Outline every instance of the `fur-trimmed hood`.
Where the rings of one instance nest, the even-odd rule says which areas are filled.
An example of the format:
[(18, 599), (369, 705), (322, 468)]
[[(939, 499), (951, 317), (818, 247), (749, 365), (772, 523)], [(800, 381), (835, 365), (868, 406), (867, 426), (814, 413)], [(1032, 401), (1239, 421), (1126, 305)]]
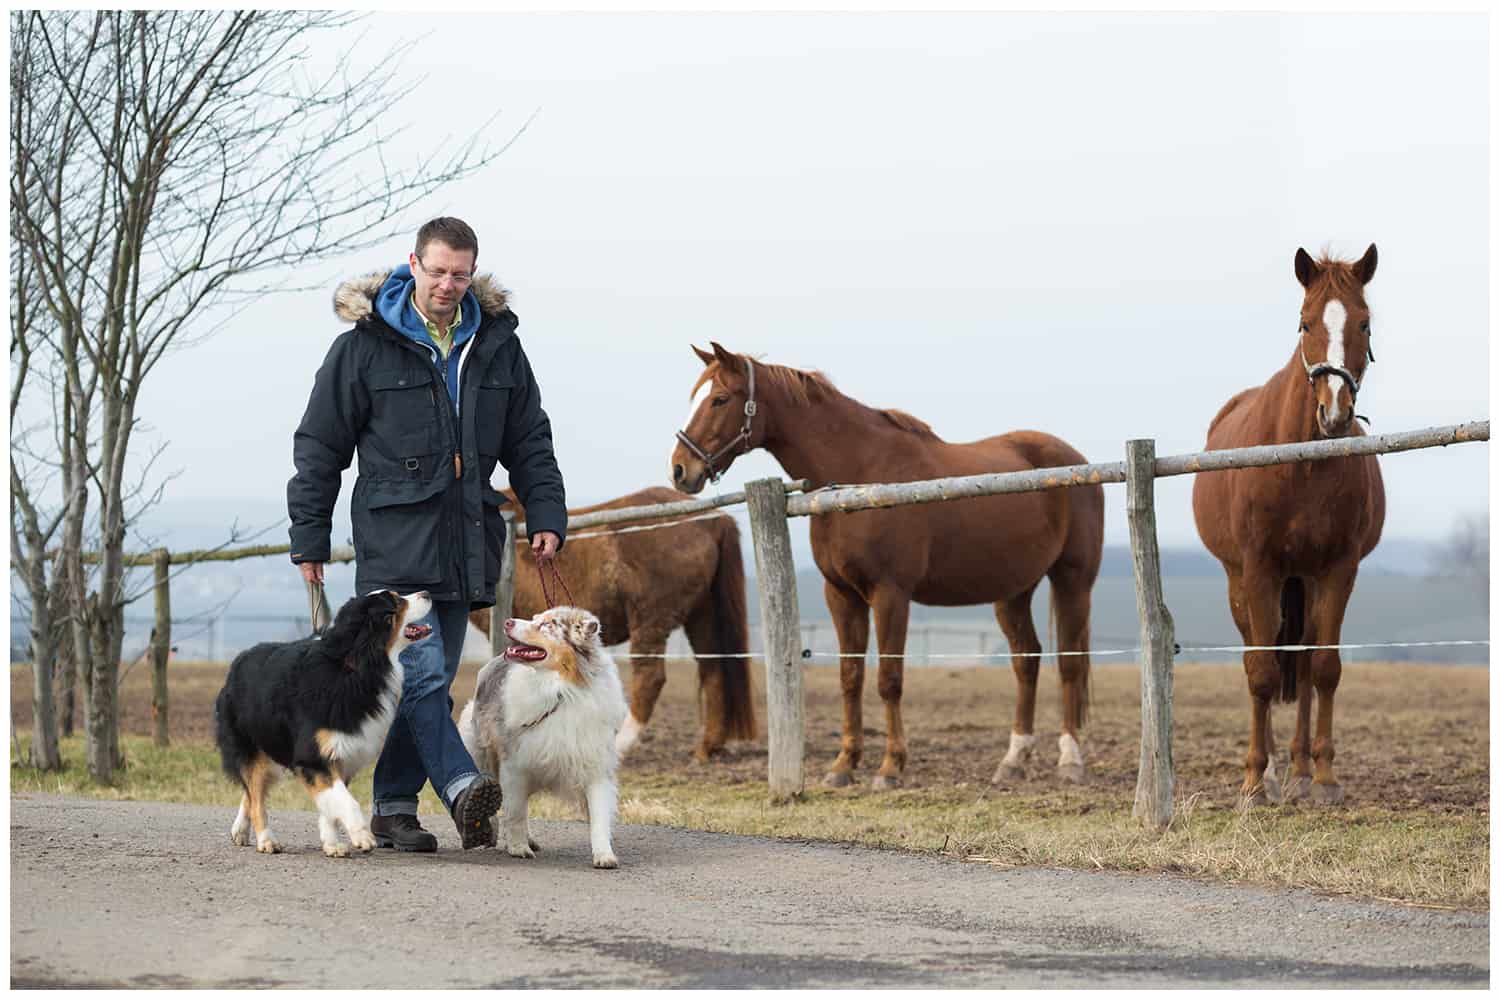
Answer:
[[(334, 296), (334, 312), (340, 320), (357, 324), (374, 316), (376, 300), (381, 289), (395, 269), (391, 269), (351, 279), (339, 285)], [(486, 315), (494, 315), (508, 309), (508, 293), (491, 274), (480, 274), (475, 276), (469, 290), (479, 302), (482, 312)]]

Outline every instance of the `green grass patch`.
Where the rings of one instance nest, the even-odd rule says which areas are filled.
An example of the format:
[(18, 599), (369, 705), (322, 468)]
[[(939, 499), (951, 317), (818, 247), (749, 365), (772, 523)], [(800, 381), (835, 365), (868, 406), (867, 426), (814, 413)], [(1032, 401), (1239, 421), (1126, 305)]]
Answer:
[[(1468, 815), (1414, 813), (1370, 806), (1329, 810), (1288, 807), (1243, 811), (1205, 806), (1195, 798), (1179, 803), (1170, 829), (1159, 835), (1146, 832), (1130, 817), (1130, 801), (1101, 807), (1097, 797), (1065, 790), (996, 792), (947, 786), (874, 793), (866, 785), (841, 790), (811, 786), (801, 802), (770, 806), (763, 782), (714, 782), (630, 771), (621, 774), (620, 802), (622, 821), (798, 840), (836, 842), (941, 855), (1001, 866), (1038, 866), (1134, 872), (1169, 872), (1233, 883), (1299, 888), (1420, 905), (1483, 910), (1489, 906), (1489, 829), (1487, 812)], [(147, 737), (124, 737), (127, 764), (111, 787), (96, 786), (86, 774), (81, 737), (63, 740), (63, 771), (43, 772), (11, 762), (12, 791), (223, 806), (226, 830), (241, 793), (221, 772), (215, 749), (199, 742), (156, 748)], [(298, 782), (285, 781), (276, 787), (269, 805), (272, 811), (312, 808)], [(541, 796), (533, 801), (533, 815), (543, 819), (582, 818), (576, 806)], [(368, 771), (354, 782), (353, 794), (368, 810), (372, 792)], [(442, 816), (444, 809), (430, 788), (423, 790), (419, 811)]]

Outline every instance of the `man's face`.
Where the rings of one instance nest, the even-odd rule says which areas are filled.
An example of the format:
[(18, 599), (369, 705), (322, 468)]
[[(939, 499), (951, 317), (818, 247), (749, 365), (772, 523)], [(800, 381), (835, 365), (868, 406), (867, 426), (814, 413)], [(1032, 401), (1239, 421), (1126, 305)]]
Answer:
[(415, 303), (427, 317), (434, 320), (450, 320), (468, 287), (474, 271), (477, 256), (470, 250), (459, 251), (437, 240), (431, 240), (424, 248), (420, 258), (413, 252), (409, 260), (415, 283)]

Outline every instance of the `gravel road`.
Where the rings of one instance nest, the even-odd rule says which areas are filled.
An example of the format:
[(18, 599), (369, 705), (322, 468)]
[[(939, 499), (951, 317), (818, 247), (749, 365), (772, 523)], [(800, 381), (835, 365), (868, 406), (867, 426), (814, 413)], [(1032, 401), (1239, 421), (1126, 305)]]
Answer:
[(617, 830), (618, 871), (593, 871), (582, 822), (535, 823), (544, 851), (532, 862), (490, 851), (460, 852), (453, 828), (435, 816), (423, 820), (441, 839), (436, 856), (383, 852), (342, 861), (323, 858), (313, 812), (279, 813), (271, 819), (287, 853), (268, 857), (229, 844), (230, 811), (216, 808), (27, 795), (11, 799), (11, 981), (13, 986), (206, 987), (982, 987), (1487, 987), (1489, 914), (1427, 910), (1277, 891), (1216, 886), (1180, 878), (993, 867), (874, 850), (635, 826)]

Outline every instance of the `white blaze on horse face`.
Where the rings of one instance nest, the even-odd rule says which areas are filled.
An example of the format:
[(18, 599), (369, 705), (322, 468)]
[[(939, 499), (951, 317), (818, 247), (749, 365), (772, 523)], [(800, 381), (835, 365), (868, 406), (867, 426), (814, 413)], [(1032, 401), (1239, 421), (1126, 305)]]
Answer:
[[(714, 390), (714, 379), (710, 379), (699, 386), (693, 396), (693, 400), (687, 408), (687, 423), (682, 424), (682, 430), (686, 430), (693, 425), (693, 419)], [(672, 449), (667, 453), (666, 460), (667, 481), (672, 481), (676, 478), (673, 474), (676, 464), (675, 459), (678, 448), (683, 446), (673, 442)]]
[[(1324, 309), (1323, 322), (1328, 334), (1327, 363), (1339, 368), (1345, 368), (1345, 357), (1344, 342), (1347, 313), (1344, 306), (1336, 299), (1330, 299)], [(1339, 397), (1344, 383), (1342, 377), (1336, 374), (1327, 374), (1327, 378), (1331, 401), (1327, 411), (1327, 418), (1330, 424), (1336, 425), (1340, 418)]]

